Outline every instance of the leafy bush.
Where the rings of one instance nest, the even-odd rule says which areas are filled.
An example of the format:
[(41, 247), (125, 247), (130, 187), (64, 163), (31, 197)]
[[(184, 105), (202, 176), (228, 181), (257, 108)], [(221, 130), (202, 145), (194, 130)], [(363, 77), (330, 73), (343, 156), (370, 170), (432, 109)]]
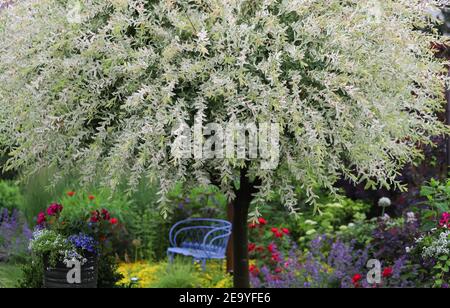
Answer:
[(119, 273), (118, 268), (119, 266), (117, 261), (114, 256), (108, 255), (104, 255), (106, 256), (101, 256), (98, 266), (98, 288), (115, 288), (120, 280), (123, 279), (123, 275)]
[(360, 201), (355, 201), (344, 197), (340, 197), (335, 200), (332, 198), (328, 197), (320, 200), (315, 209), (310, 209), (301, 214), (295, 221), (296, 227), (291, 229), (299, 231), (297, 235), (300, 243), (307, 243), (318, 235), (323, 234), (331, 235), (344, 228), (347, 228), (351, 224), (357, 222), (366, 220), (366, 215), (370, 209), (370, 205), (367, 204)]
[(424, 226), (426, 230), (430, 230), (435, 227), (436, 220), (439, 220), (441, 214), (446, 212), (450, 212), (450, 180), (443, 182), (433, 179), (431, 179), (429, 183), (421, 188), (420, 192), (421, 196), (426, 198), (426, 202), (419, 203), (418, 207), (422, 214), (424, 221), (423, 228)]
[(367, 214), (370, 210), (370, 205), (361, 201), (356, 201), (342, 196), (332, 197), (328, 195), (321, 195), (315, 207), (310, 206), (306, 204), (300, 205), (300, 212), (295, 216), (285, 214), (280, 203), (275, 201), (270, 207), (265, 207), (260, 210), (263, 215), (273, 226), (283, 226), (289, 228), (291, 232), (291, 237), (299, 244), (301, 249), (306, 249), (310, 241), (314, 239), (319, 235), (327, 234), (329, 236), (335, 236), (338, 232), (346, 230), (353, 227), (360, 222), (365, 222), (367, 219)]
[(39, 289), (43, 287), (44, 275), (44, 267), (43, 263), (41, 259), (33, 259), (33, 261), (27, 263), (22, 266), (22, 278), (19, 280), (18, 285), (19, 288), (26, 288)]
[(17, 185), (12, 182), (8, 181), (0, 181), (0, 209), (2, 208), (7, 209), (10, 211), (21, 208), (23, 202), (23, 198), (20, 189)]
[(195, 269), (192, 264), (179, 262), (175, 262), (174, 264), (169, 265), (162, 271), (157, 274), (156, 282), (151, 286), (157, 288), (197, 288), (201, 286), (199, 277)]

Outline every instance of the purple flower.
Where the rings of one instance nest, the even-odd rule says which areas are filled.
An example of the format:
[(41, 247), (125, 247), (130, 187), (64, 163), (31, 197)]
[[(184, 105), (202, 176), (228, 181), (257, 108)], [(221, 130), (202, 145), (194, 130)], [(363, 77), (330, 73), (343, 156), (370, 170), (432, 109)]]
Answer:
[(98, 243), (90, 236), (81, 233), (77, 235), (73, 235), (68, 238), (68, 241), (73, 244), (75, 248), (83, 250), (87, 252), (96, 254), (97, 252)]

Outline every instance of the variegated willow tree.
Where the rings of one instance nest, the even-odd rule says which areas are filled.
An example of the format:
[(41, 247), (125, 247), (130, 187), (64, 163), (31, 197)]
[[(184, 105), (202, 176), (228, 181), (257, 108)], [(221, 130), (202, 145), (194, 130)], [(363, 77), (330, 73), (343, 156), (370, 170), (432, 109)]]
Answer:
[[(345, 178), (355, 183), (365, 182), (372, 188), (380, 186), (403, 188), (397, 180), (401, 167), (422, 157), (419, 145), (431, 144), (431, 136), (447, 133), (447, 127), (437, 119), (437, 114), (442, 108), (445, 77), (442, 64), (434, 56), (429, 43), (442, 40), (438, 35), (420, 30), (430, 23), (423, 13), (429, 1), (419, 0), (160, 0), (86, 0), (79, 3), (62, 0), (21, 0), (0, 13), (0, 138), (11, 155), (7, 167), (21, 169), (29, 175), (46, 166), (56, 167), (63, 173), (77, 168), (86, 182), (101, 176), (103, 185), (114, 187), (126, 177), (132, 190), (139, 181), (158, 182), (161, 212), (167, 215), (171, 210), (166, 195), (180, 181), (184, 186), (215, 184), (234, 202), (234, 246), (235, 286), (249, 287), (247, 240), (247, 222), (259, 215), (258, 207), (277, 194), (289, 211), (295, 214), (297, 205), (296, 187), (301, 186), (313, 204), (315, 197), (314, 188), (320, 186), (333, 192), (336, 179)], [(271, 122), (279, 125), (279, 163), (277, 168), (260, 168), (264, 158), (234, 157), (203, 159), (179, 155), (172, 148), (178, 124), (226, 123), (230, 121), (245, 123)], [(250, 204), (256, 207), (249, 217)]]

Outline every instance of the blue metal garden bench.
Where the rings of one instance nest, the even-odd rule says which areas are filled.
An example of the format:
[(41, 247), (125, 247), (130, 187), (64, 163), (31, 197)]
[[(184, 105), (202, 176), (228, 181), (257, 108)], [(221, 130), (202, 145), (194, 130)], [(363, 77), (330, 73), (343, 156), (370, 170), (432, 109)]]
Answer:
[(169, 237), (171, 246), (167, 251), (170, 263), (172, 263), (175, 255), (180, 255), (194, 258), (193, 261), (200, 261), (204, 271), (206, 266), (206, 261), (210, 259), (224, 259), (233, 224), (225, 220), (213, 219), (192, 218), (178, 222), (171, 228)]

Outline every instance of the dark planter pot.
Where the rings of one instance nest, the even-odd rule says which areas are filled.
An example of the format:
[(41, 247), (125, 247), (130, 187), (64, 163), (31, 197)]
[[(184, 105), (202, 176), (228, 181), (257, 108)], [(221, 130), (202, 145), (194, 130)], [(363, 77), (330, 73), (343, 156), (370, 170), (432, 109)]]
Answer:
[(81, 266), (81, 284), (70, 284), (67, 280), (67, 275), (71, 269), (66, 266), (63, 262), (59, 262), (53, 267), (49, 265), (48, 257), (44, 257), (44, 288), (97, 288), (98, 282), (98, 260), (97, 256), (93, 255), (86, 255), (87, 263)]

